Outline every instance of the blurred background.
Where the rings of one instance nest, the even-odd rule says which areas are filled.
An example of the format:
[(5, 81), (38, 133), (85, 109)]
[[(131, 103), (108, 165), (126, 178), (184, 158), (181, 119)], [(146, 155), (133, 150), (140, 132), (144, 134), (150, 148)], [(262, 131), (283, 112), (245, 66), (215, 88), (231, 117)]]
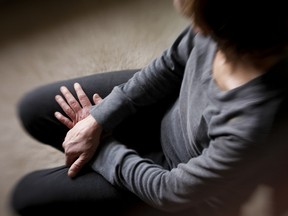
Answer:
[[(18, 101), (24, 93), (37, 86), (62, 79), (66, 79), (89, 74), (108, 71), (143, 67), (170, 45), (188, 22), (175, 11), (171, 0), (53, 0), (45, 1), (41, 0), (0, 0), (0, 100), (1, 104), (0, 111), (0, 216), (13, 216), (8, 204), (11, 190), (17, 181), (24, 175), (33, 170), (52, 167), (65, 164), (63, 155), (50, 147), (39, 144), (25, 133), (20, 126), (16, 114), (16, 106)], [(274, 216), (274, 210), (270, 200), (273, 194), (270, 188), (261, 186), (243, 208), (243, 216)]]

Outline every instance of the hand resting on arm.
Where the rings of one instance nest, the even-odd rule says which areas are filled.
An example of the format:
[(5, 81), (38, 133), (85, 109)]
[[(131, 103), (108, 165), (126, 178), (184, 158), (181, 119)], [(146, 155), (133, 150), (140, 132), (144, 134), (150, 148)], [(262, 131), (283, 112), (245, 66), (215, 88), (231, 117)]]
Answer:
[[(68, 117), (65, 116), (59, 112), (55, 112), (55, 117), (62, 123), (70, 129), (66, 135), (65, 139), (62, 145), (64, 149), (66, 160), (66, 165), (70, 167), (68, 172), (68, 176), (72, 178), (75, 177), (86, 163), (89, 162), (94, 155), (99, 144), (100, 137), (102, 132), (102, 127), (97, 122), (94, 117), (90, 115), (89, 111), (92, 105), (87, 96), (80, 85), (81, 84), (75, 83), (74, 86), (79, 102), (76, 99), (66, 87), (61, 87), (60, 90), (64, 97), (56, 94), (55, 99), (60, 106), (67, 115)], [(101, 103), (102, 99), (99, 95), (95, 94), (93, 96), (93, 100), (95, 104)]]

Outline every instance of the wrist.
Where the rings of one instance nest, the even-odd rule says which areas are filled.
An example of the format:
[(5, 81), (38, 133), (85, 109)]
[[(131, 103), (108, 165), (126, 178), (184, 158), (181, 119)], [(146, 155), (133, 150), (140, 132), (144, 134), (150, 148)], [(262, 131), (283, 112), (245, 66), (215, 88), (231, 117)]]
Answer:
[(87, 120), (89, 121), (91, 127), (94, 128), (94, 129), (99, 131), (100, 129), (101, 133), (103, 129), (102, 128), (102, 127), (92, 115), (91, 114), (87, 116)]

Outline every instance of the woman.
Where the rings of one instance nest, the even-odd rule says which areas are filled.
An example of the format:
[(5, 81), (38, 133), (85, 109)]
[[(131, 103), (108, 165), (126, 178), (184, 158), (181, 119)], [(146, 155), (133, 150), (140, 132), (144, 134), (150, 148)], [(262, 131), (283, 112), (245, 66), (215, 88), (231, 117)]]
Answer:
[(236, 215), (242, 205), (257, 186), (262, 183), (273, 182), (275, 176), (280, 176), (287, 162), (285, 158), (287, 147), (287, 86), (288, 63), (287, 59), (288, 37), (288, 18), (283, 1), (244, 0), (238, 1), (218, 0), (174, 0), (176, 8), (189, 18), (193, 23), (182, 32), (169, 49), (143, 69), (105, 73), (60, 82), (41, 87), (26, 95), (19, 105), (19, 116), (28, 132), (41, 142), (51, 145), (65, 153), (67, 166), (52, 169), (36, 171), (24, 177), (17, 185), (13, 193), (12, 206), (21, 215), (42, 215), (55, 213), (78, 214), (96, 214), (114, 212), (128, 214), (130, 207), (142, 202), (156, 215), (174, 212), (178, 215)]

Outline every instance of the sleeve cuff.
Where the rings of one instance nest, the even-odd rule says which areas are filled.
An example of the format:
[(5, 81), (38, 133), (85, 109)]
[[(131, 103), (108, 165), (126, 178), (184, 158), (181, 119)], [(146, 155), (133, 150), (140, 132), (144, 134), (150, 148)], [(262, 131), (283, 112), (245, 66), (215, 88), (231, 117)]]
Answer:
[(96, 105), (91, 108), (90, 113), (103, 128), (106, 131), (110, 131), (116, 127), (120, 122), (128, 116), (135, 112), (135, 107), (134, 109), (133, 105), (129, 99), (120, 91), (119, 87), (115, 87), (111, 93), (105, 98), (103, 100), (100, 104)]
[(117, 169), (121, 164), (123, 157), (125, 157), (130, 154), (136, 154), (136, 152), (135, 151), (131, 149), (127, 149), (125, 145), (119, 143), (111, 137), (104, 140), (103, 141), (99, 150), (95, 157), (91, 162), (90, 164), (92, 169), (102, 175), (105, 179), (111, 183), (111, 184), (120, 186), (120, 184), (117, 180)]

